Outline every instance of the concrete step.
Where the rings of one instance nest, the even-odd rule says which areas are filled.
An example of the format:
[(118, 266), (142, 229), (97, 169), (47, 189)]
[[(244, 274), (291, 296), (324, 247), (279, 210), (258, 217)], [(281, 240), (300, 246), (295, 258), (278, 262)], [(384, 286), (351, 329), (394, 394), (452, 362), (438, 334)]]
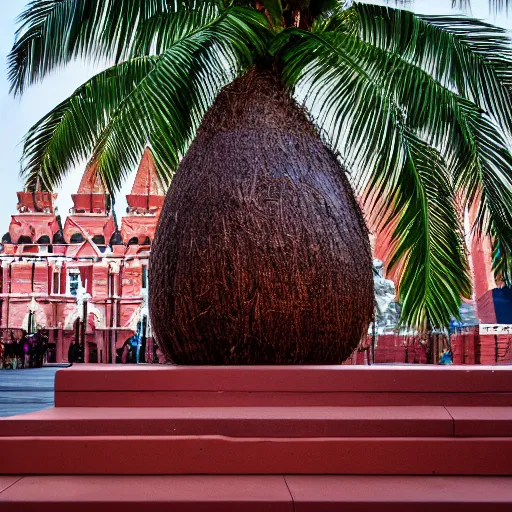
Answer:
[(508, 512), (512, 506), (512, 479), (503, 477), (373, 476), (198, 476), (90, 476), (54, 476), (0, 477), (0, 507), (3, 512), (33, 512), (96, 511), (110, 510), (117, 506), (125, 512), (158, 512), (171, 510), (175, 512), (337, 512), (341, 510), (345, 512), (408, 512), (412, 509), (416, 512), (451, 512), (455, 511), (474, 512)]
[(191, 436), (50, 436), (0, 437), (0, 474), (111, 474), (164, 474), (296, 474), (425, 475), (512, 475), (512, 437), (484, 437), (474, 438), (438, 437), (309, 437), (294, 438), (284, 437), (231, 437), (215, 435)]
[(376, 475), (512, 475), (512, 368), (372, 367), (368, 368), (322, 367), (109, 367), (81, 365), (56, 372), (56, 409), (0, 420), (0, 474), (31, 474), (176, 475), (180, 474), (245, 475), (315, 474)]
[(512, 406), (512, 367), (496, 367), (386, 366), (359, 367), (341, 366), (283, 366), (211, 367), (100, 365), (76, 365), (56, 373), (55, 407), (197, 407), (324, 406)]
[[(52, 408), (28, 415), (21, 415), (0, 419), (0, 436), (148, 436), (219, 435), (239, 438), (254, 437), (290, 438), (313, 437), (448, 437), (454, 434), (454, 420), (445, 407), (411, 407), (185, 407), (136, 408), (70, 407)], [(512, 418), (508, 413), (509, 409), (505, 408), (501, 416), (493, 414), (495, 427), (502, 420), (512, 425)], [(497, 435), (502, 435), (505, 428), (501, 428)], [(465, 431), (468, 432), (467, 413)]]
[(413, 437), (512, 437), (512, 408), (508, 407), (381, 406), (371, 407), (319, 407), (185, 407), (136, 408), (72, 407), (51, 408), (30, 414), (24, 414), (0, 419), (0, 436), (141, 436), (219, 435), (233, 437)]

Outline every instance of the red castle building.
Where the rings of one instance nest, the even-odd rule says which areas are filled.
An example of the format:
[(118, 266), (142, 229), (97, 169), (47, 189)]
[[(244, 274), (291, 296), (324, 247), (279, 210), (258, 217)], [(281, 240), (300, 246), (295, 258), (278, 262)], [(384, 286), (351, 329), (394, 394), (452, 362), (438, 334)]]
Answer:
[[(9, 231), (2, 239), (0, 285), (0, 319), (1, 341), (7, 342), (21, 338), (23, 330), (29, 333), (45, 328), (49, 333), (48, 362), (67, 362), (74, 344), (81, 347), (81, 359), (85, 362), (112, 363), (125, 362), (129, 351), (131, 362), (139, 361), (154, 362), (156, 357), (148, 314), (148, 257), (165, 194), (164, 186), (157, 175), (151, 152), (147, 148), (139, 165), (131, 193), (127, 195), (128, 209), (118, 228), (106, 188), (93, 163), (86, 168), (77, 192), (72, 197), (74, 205), (62, 228), (54, 207), (56, 194), (45, 192), (18, 192), (18, 213), (12, 216)], [(468, 234), (467, 240), (474, 285), (474, 300), (464, 306), (472, 312), (476, 326), (462, 331), (453, 339), (454, 363), (483, 363), (512, 362), (512, 290), (498, 287), (491, 268), (492, 252), (489, 240)], [(395, 324), (379, 330), (376, 344), (375, 361), (380, 362), (421, 362), (436, 361), (440, 351), (428, 354), (428, 345), (416, 336), (398, 331)], [(375, 258), (386, 261), (390, 244), (390, 228), (372, 237)], [(359, 354), (351, 362), (361, 362), (363, 357)]]
[(148, 257), (165, 193), (163, 186), (155, 171), (155, 166), (150, 150), (146, 149), (139, 167), (131, 193), (127, 196), (128, 208), (118, 230), (106, 189), (93, 163), (86, 169), (77, 192), (72, 197), (74, 205), (62, 228), (53, 206), (57, 195), (46, 192), (18, 192), (18, 213), (12, 216), (9, 231), (2, 239), (3, 250), (0, 256), (2, 271), (0, 275), (0, 324), (4, 341), (19, 338), (22, 331), (35, 332), (39, 327), (49, 331), (49, 350), (47, 358), (50, 362), (66, 362), (70, 353), (70, 345), (75, 341), (83, 346), (82, 358), (86, 362), (111, 363), (119, 362), (127, 341), (138, 335), (138, 360), (152, 362), (155, 357), (147, 309), (148, 271)]

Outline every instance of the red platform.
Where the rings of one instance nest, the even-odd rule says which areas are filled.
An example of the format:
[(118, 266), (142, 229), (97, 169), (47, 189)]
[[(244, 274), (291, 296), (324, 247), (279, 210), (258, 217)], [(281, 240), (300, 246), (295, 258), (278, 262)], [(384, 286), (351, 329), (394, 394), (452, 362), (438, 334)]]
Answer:
[(142, 367), (83, 365), (59, 371), (56, 377), (56, 408), (0, 420), (0, 509), (66, 510), (73, 501), (73, 509), (120, 505), (126, 510), (304, 510), (411, 510), (454, 510), (512, 510), (512, 388), (512, 367)]

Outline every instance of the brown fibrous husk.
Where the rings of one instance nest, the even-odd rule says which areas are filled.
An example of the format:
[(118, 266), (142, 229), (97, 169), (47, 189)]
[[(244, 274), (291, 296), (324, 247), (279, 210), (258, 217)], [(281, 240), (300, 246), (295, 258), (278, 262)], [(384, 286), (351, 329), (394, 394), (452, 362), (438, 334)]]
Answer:
[(179, 167), (166, 197), (151, 255), (150, 270), (150, 307), (152, 326), (159, 345), (169, 360), (181, 364), (338, 364), (349, 356), (367, 331), (374, 305), (371, 254), (366, 226), (345, 172), (333, 153), (323, 143), (311, 122), (272, 73), (253, 70), (222, 90), (204, 119), (196, 138)]

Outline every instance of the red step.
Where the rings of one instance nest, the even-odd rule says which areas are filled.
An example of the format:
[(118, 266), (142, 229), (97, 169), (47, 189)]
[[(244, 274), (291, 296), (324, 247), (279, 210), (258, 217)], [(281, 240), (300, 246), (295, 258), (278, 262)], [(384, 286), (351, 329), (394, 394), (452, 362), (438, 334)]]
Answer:
[(71, 368), (57, 372), (55, 402), (56, 407), (185, 407), (304, 406), (402, 406), (406, 405), (425, 406), (512, 406), (512, 367), (381, 366), (377, 367), (322, 366), (185, 367), (179, 366), (76, 365)]
[(283, 477), (263, 476), (254, 477), (240, 476), (221, 477), (199, 476), (112, 476), (108, 477), (90, 476), (70, 476), (42, 477), (25, 477), (17, 481), (6, 490), (0, 493), (0, 511), (5, 512), (78, 512), (94, 510), (94, 512), (121, 510), (127, 512), (259, 512), (263, 510), (271, 512), (293, 512), (293, 503)]
[(149, 408), (105, 408), (99, 407), (53, 408), (26, 415), (21, 415), (0, 419), (0, 436), (190, 436), (213, 435), (236, 437), (273, 437), (277, 438), (324, 437), (442, 437), (453, 436), (454, 426), (452, 417), (444, 407), (412, 407), (232, 407), (228, 408), (198, 407), (179, 408), (173, 407)]
[(454, 435), (463, 437), (486, 436), (484, 437), (501, 436), (512, 437), (512, 407), (446, 407), (447, 411), (454, 420)]
[(417, 437), (379, 437), (275, 438), (270, 437), (240, 438), (221, 436), (136, 436), (30, 437), (0, 437), (0, 474), (109, 474), (158, 474), (162, 475), (181, 474), (295, 474), (426, 475), (512, 475), (512, 437), (495, 437), (491, 438)]
[(503, 512), (512, 510), (512, 479), (500, 477), (459, 477), (375, 476), (286, 476), (286, 482), (294, 501), (294, 512), (360, 512), (364, 511), (393, 512), (452, 512), (456, 511)]
[(426, 437), (512, 437), (512, 407), (482, 407), (402, 406), (378, 407), (232, 407), (228, 408), (198, 407), (179, 408), (173, 407), (151, 408), (106, 408), (100, 407), (52, 408), (29, 414), (0, 418), (0, 436), (92, 436), (175, 435), (221, 435), (235, 437)]
[(512, 506), (512, 488), (510, 480), (502, 477), (368, 476), (308, 476), (123, 476), (101, 477), (97, 476), (23, 477), (0, 477), (0, 509), (4, 512), (55, 512), (109, 511), (116, 507), (126, 512), (158, 512), (171, 510), (175, 512), (294, 512), (411, 512), (451, 512), (455, 511), (474, 512), (509, 512)]
[(512, 368), (374, 367), (369, 368), (329, 367), (111, 367), (98, 366), (76, 366), (58, 372), (56, 378), (56, 409), (0, 420), (0, 474), (79, 475), (201, 475), (472, 475), (512, 475)]

